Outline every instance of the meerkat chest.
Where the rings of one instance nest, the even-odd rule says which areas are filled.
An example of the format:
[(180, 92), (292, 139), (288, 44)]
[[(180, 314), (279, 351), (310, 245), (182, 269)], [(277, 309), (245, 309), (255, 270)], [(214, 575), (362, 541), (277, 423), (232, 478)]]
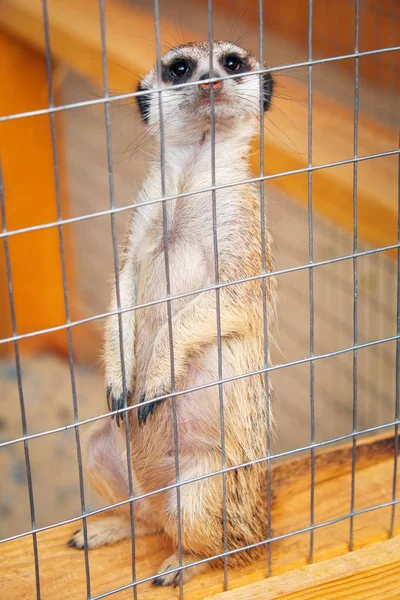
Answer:
[[(160, 288), (165, 293), (165, 243), (167, 244), (171, 287), (171, 293), (178, 294), (192, 291), (213, 283), (215, 279), (215, 236), (221, 247), (229, 235), (229, 229), (237, 227), (238, 206), (240, 202), (240, 187), (218, 189), (214, 195), (211, 189), (210, 157), (208, 152), (198, 154), (196, 158), (180, 155), (171, 160), (166, 171), (163, 185), (161, 185), (161, 174), (159, 170), (154, 170), (146, 182), (139, 198), (139, 204), (135, 210), (132, 237), (136, 258), (148, 300), (152, 296), (160, 296)], [(216, 181), (225, 183), (227, 177), (226, 168), (216, 163)], [(162, 195), (166, 196), (165, 205), (159, 199)]]
[[(169, 201), (164, 215), (161, 203), (140, 207), (137, 214), (132, 236), (134, 240), (138, 279), (138, 294), (140, 303), (156, 300), (165, 296), (167, 287), (165, 261), (166, 257), (165, 246), (166, 241), (168, 254), (170, 293), (174, 295), (190, 292), (212, 283), (214, 270), (212, 255), (212, 216), (211, 207), (204, 206), (200, 212), (194, 209), (194, 198)], [(174, 308), (178, 308), (181, 304), (190, 299), (189, 297), (174, 302)], [(158, 306), (161, 311), (166, 307)], [(154, 315), (159, 311), (154, 308)]]

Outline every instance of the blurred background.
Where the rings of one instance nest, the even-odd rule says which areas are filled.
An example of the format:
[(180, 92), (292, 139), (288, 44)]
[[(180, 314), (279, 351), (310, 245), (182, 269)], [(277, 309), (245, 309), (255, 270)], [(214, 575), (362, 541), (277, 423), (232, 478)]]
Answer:
[[(46, 114), (0, 122), (0, 141), (5, 207), (2, 229), (10, 232), (63, 219), (82, 217), (80, 221), (8, 236), (17, 335), (52, 330), (19, 340), (23, 386), (18, 387), (14, 343), (3, 341), (13, 336), (4, 237), (0, 247), (0, 443), (22, 436), (21, 397), (24, 404), (29, 435), (74, 422), (73, 397), (81, 420), (106, 411), (101, 359), (103, 318), (71, 328), (72, 361), (69, 357), (67, 330), (62, 324), (106, 313), (114, 270), (110, 212), (88, 219), (84, 216), (110, 210), (110, 198), (117, 208), (131, 205), (145, 175), (152, 138), (141, 123), (133, 98), (109, 102), (112, 179), (108, 167), (105, 103), (78, 105), (104, 97), (100, 13), (98, 0), (47, 0), (52, 63), (46, 62), (42, 4), (39, 0), (2, 0), (0, 7), (0, 72), (2, 84), (0, 116), (48, 108), (50, 95), (56, 107), (67, 105), (68, 110)], [(357, 193), (353, 192), (354, 170), (352, 163), (315, 170), (311, 176), (313, 256), (315, 262), (351, 255), (354, 249), (353, 200), (357, 198), (358, 252), (398, 243), (398, 154), (380, 155), (398, 149), (400, 68), (400, 51), (365, 55), (358, 59), (358, 91), (355, 95), (355, 59), (316, 63), (312, 69), (312, 162), (315, 166), (353, 159), (355, 121), (358, 156), (381, 155), (357, 165)], [(149, 71), (156, 59), (153, 3), (143, 0), (105, 0), (106, 57), (110, 97), (135, 90), (139, 78)], [(269, 175), (305, 168), (308, 163), (308, 66), (301, 66), (277, 71), (274, 103), (265, 120), (265, 173)], [(37, 527), (80, 514), (79, 485), (74, 432), (70, 429), (29, 441)], [(322, 355), (354, 345), (353, 259), (349, 259), (314, 268), (314, 355)], [(308, 198), (309, 176), (304, 172), (267, 180), (266, 193), (270, 229), (275, 239), (278, 270), (307, 264), (310, 260)], [(396, 335), (398, 268), (397, 249), (362, 256), (358, 260), (358, 344)], [(327, 440), (353, 431), (353, 352), (349, 352), (315, 361), (315, 441)], [(395, 341), (389, 341), (357, 351), (357, 430), (379, 425), (395, 419)], [(310, 362), (273, 371), (276, 434), (272, 449), (279, 452), (310, 444)], [(279, 275), (279, 326), (272, 352), (274, 365), (310, 357), (310, 286), (308, 269)], [(263, 55), (267, 66), (278, 67), (306, 62), (309, 57), (308, 0), (281, 0), (273, 5), (264, 2)], [(313, 7), (312, 58), (317, 60), (355, 53), (356, 0), (316, 0)], [(31, 528), (24, 447), (18, 443), (0, 448), (0, 538)], [(184, 42), (208, 39), (206, 0), (159, 0), (162, 51)], [(397, 0), (360, 0), (358, 50), (362, 52), (400, 46), (400, 6)], [(259, 55), (258, 1), (213, 0), (214, 39), (230, 39)], [(124, 209), (115, 215), (118, 251), (122, 248), (131, 212)], [(59, 239), (64, 247), (68, 300), (66, 312)], [(260, 175), (256, 140), (251, 160), (254, 176)], [(87, 489), (87, 510), (96, 507), (98, 502)]]

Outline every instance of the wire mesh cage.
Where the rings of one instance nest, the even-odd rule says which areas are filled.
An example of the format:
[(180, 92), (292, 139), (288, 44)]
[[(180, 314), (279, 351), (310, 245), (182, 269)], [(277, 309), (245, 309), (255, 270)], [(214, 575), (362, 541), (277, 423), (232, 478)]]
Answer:
[[(0, 545), (6, 557), (10, 544), (30, 540), (35, 585), (26, 597), (45, 598), (48, 567), (41, 558), (41, 536), (65, 525), (83, 526), (84, 550), (80, 575), (84, 584), (78, 597), (98, 599), (127, 591), (137, 599), (158, 573), (136, 568), (141, 560), (136, 510), (150, 498), (174, 492), (177, 565), (167, 565), (161, 574), (174, 576), (220, 559), (220, 591), (232, 589), (231, 559), (249, 549), (264, 548), (264, 576), (277, 574), (273, 551), (277, 544), (307, 535), (302, 557), (313, 563), (320, 530), (340, 523), (346, 525), (348, 550), (355, 550), (358, 518), (385, 509), (386, 533), (391, 537), (398, 531), (398, 427), (400, 417), (399, 9), (395, 0), (284, 1), (274, 11), (261, 0), (245, 6), (238, 2), (160, 0), (119, 3), (89, 0), (83, 8), (63, 0), (35, 0), (29, 8), (17, 0), (8, 0), (0, 7), (0, 35), (14, 37), (43, 59), (41, 79), (47, 82), (47, 105), (0, 104), (0, 135), (2, 135), (0, 304), (5, 324), (0, 328), (2, 409), (0, 414), (2, 483)], [(233, 74), (214, 75), (213, 40), (227, 39), (254, 52), (260, 67), (240, 77), (257, 76), (260, 81), (269, 72), (276, 83), (270, 112), (262, 112), (265, 98), (260, 91), (256, 144), (247, 155), (252, 166), (252, 177), (221, 184), (215, 179), (218, 156), (214, 91), (211, 91), (209, 182), (199, 189), (172, 188), (168, 176), (163, 114), (167, 106), (162, 78), (162, 54), (168, 48), (200, 39), (208, 44), (209, 72), (203, 81), (214, 90), (213, 83), (233, 80)], [(124, 316), (161, 305), (167, 315), (171, 389), (159, 396), (167, 400), (173, 417), (174, 452), (168, 457), (174, 468), (174, 480), (147, 492), (136, 489), (135, 465), (126, 459), (127, 495), (104, 504), (92, 492), (84, 471), (81, 437), (96, 423), (109, 422), (125, 444), (129, 458), (135, 443), (128, 427), (116, 429), (122, 414), (133, 418), (144, 403), (106, 408), (106, 390), (99, 367), (103, 329), (108, 320), (118, 318), (122, 386), (126, 398)], [(154, 162), (160, 166), (160, 193), (144, 204), (161, 208), (165, 289), (157, 299), (127, 305), (120, 289), (128, 222), (137, 209), (136, 198), (148, 169), (150, 144), (159, 141)], [(177, 293), (171, 284), (168, 219), (176, 201), (195, 202), (200, 195), (208, 197), (212, 224), (212, 284)], [(176, 348), (172, 315), (178, 303), (212, 292), (215, 304), (217, 376), (212, 382), (182, 390), (175, 388)], [(218, 194), (225, 190), (256, 184), (260, 226), (261, 272), (227, 281), (221, 276)], [(221, 294), (248, 282), (262, 282), (263, 366), (227, 376), (223, 370)], [(232, 464), (226, 457), (224, 392), (235, 381), (261, 377), (265, 391), (265, 455)], [(197, 468), (195, 452), (182, 478), (177, 407), (183, 394), (210, 388), (217, 390), (220, 463), (205, 473)], [(187, 562), (181, 497), (189, 486), (213, 478), (221, 481), (220, 552), (195, 553)], [(227, 500), (230, 476), (246, 478), (247, 468), (263, 465), (267, 536), (231, 546)], [(308, 521), (283, 532), (274, 527), (273, 465), (305, 455), (309, 456)], [(102, 558), (88, 550), (88, 526), (93, 518), (127, 507), (130, 519), (129, 575), (97, 580)], [(390, 484), (368, 506), (360, 505), (357, 497), (357, 451), (362, 437), (379, 432), (394, 433)], [(316, 493), (317, 452), (344, 442), (351, 443), (347, 510), (321, 519), (319, 510), (325, 499)], [(23, 189), (18, 187), (40, 144), (30, 123), (45, 123), (50, 164), (49, 202), (53, 207), (45, 213), (33, 198), (44, 198), (46, 172), (38, 174), (32, 198), (34, 219), (24, 217)], [(133, 107), (138, 98), (157, 97), (160, 120), (153, 130), (142, 125)], [(157, 85), (151, 90), (131, 91), (146, 72), (149, 61), (155, 63)], [(278, 324), (272, 324), (268, 282), (277, 279)], [(43, 286), (42, 271), (55, 259), (57, 274), (49, 287)], [(275, 266), (267, 265), (267, 224), (275, 243)], [(116, 294), (115, 310), (108, 310), (109, 279)], [(152, 34), (151, 39), (129, 34), (131, 25)], [(37, 354), (25, 350), (37, 341), (49, 353)], [(174, 579), (181, 599), (186, 595), (182, 576)], [(195, 80), (177, 85), (190, 90), (202, 82)], [(128, 56), (130, 47), (122, 43), (129, 39), (139, 58)], [(144, 66), (140, 74), (129, 70), (128, 64)], [(12, 173), (12, 159), (23, 166)], [(60, 597), (70, 592), (67, 580)]]

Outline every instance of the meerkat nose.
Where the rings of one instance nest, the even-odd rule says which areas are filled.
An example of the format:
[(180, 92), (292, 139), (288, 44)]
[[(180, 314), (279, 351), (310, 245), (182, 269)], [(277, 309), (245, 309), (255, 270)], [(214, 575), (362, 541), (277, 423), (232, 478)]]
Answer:
[[(223, 82), (221, 81), (217, 81), (215, 82), (200, 83), (199, 85), (200, 89), (205, 93), (210, 93), (211, 86), (213, 88), (214, 92), (215, 92), (219, 91), (222, 87)], [(215, 74), (209, 75), (211, 74), (207, 73), (200, 77), (200, 81), (205, 79), (209, 79), (216, 76)]]

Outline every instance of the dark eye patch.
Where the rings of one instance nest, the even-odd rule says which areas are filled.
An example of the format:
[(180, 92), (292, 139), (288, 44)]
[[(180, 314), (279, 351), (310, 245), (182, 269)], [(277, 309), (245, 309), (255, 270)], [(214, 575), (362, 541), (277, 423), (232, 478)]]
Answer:
[[(150, 94), (144, 94), (136, 97), (137, 104), (142, 118), (145, 123), (148, 123), (150, 116)], [(149, 88), (144, 88), (142, 81), (140, 81), (137, 87), (137, 91), (144, 91)]]
[(266, 111), (270, 108), (275, 84), (274, 80), (271, 74), (268, 72), (263, 74), (262, 78), (263, 82), (263, 99), (264, 111)]
[(187, 82), (196, 68), (197, 64), (195, 60), (184, 57), (178, 58), (178, 57), (166, 64), (162, 64), (161, 76), (163, 83), (175, 85)]
[(239, 75), (251, 71), (251, 66), (248, 57), (243, 57), (234, 52), (230, 52), (222, 56), (219, 60), (220, 64), (227, 74), (231, 75), (235, 74)]

